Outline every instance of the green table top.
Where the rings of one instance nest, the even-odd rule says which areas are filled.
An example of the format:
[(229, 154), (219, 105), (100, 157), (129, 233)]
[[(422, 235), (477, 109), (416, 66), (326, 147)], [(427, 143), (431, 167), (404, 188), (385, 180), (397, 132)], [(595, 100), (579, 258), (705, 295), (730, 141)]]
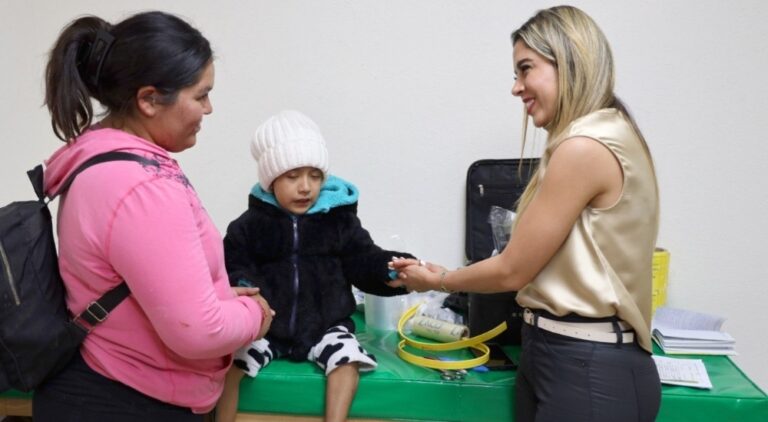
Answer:
[[(358, 338), (367, 350), (376, 355), (379, 365), (375, 371), (361, 374), (358, 391), (350, 411), (350, 417), (389, 419), (472, 422), (505, 421), (513, 420), (515, 371), (496, 371), (484, 373), (470, 371), (463, 381), (443, 381), (437, 371), (408, 364), (395, 355), (398, 333), (366, 331), (362, 315), (358, 314), (354, 318), (358, 328)], [(768, 422), (768, 396), (759, 388), (726, 356), (687, 356), (702, 359), (714, 386), (711, 390), (663, 385), (662, 390), (662, 402), (657, 421), (705, 421), (722, 420), (746, 422)], [(297, 363), (283, 360), (273, 362), (255, 378), (245, 377), (241, 385), (239, 407), (240, 412), (267, 413), (285, 413), (303, 415), (322, 415), (324, 406), (325, 376), (315, 365), (307, 362)], [(8, 391), (1, 396), (18, 398), (30, 397), (27, 393)], [(519, 347), (505, 347), (508, 354), (517, 360), (519, 353)], [(657, 348), (655, 354), (664, 355)]]
[[(362, 315), (355, 315), (358, 331), (358, 338), (367, 350), (376, 355), (379, 365), (375, 371), (361, 374), (359, 389), (349, 413), (351, 417), (370, 418), (443, 421), (481, 422), (514, 420), (514, 387), (516, 371), (495, 371), (484, 373), (470, 371), (465, 379), (460, 381), (444, 381), (437, 371), (408, 364), (395, 355), (398, 333), (366, 331)], [(768, 420), (768, 397), (727, 356), (688, 356), (703, 360), (713, 384), (712, 390), (702, 390), (685, 387), (663, 385), (662, 406), (657, 421), (730, 420), (764, 422)], [(313, 364), (279, 360), (273, 362), (255, 378), (245, 378), (241, 385), (239, 409), (244, 412), (282, 413), (323, 415), (325, 375)], [(517, 362), (519, 354), (519, 347), (505, 347), (506, 351)], [(663, 355), (660, 350), (655, 350), (655, 354)]]

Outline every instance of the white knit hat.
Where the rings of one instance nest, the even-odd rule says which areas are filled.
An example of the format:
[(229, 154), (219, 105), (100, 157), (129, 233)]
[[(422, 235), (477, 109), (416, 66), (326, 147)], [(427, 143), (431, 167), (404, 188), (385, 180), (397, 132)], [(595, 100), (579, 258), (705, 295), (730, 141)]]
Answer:
[(322, 171), (324, 176), (328, 176), (329, 164), (328, 153), (324, 139), (317, 125), (309, 118), (300, 112), (290, 110), (279, 113), (269, 118), (256, 129), (251, 145), (251, 153), (258, 163), (259, 183), (264, 191), (269, 191), (274, 180), (287, 171), (305, 166), (314, 167)]

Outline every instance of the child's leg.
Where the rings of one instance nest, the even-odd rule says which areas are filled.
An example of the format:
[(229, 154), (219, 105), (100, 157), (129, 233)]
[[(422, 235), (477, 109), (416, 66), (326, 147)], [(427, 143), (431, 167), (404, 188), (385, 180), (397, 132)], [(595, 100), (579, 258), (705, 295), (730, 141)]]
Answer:
[(236, 418), (239, 396), (239, 385), (244, 375), (255, 377), (262, 368), (268, 365), (275, 356), (275, 352), (271, 349), (270, 344), (266, 339), (261, 339), (252, 343), (248, 346), (236, 352), (234, 358), (233, 365), (226, 375), (223, 392), (216, 406), (216, 422), (234, 422)]
[(342, 326), (336, 326), (328, 330), (319, 343), (312, 348), (308, 355), (308, 359), (314, 362), (324, 370), (327, 377), (326, 388), (326, 407), (325, 411), (326, 421), (345, 421), (357, 389), (359, 378), (359, 371), (372, 371), (377, 365), (375, 357), (364, 350), (360, 345), (355, 336)]
[(267, 366), (273, 359), (277, 357), (277, 354), (267, 339), (262, 338), (241, 349), (236, 352), (234, 357), (233, 366), (238, 367), (250, 377), (255, 377), (261, 369)]
[(325, 422), (339, 422), (346, 421), (351, 404), (357, 390), (359, 378), (358, 367), (358, 363), (354, 362), (340, 365), (327, 376), (326, 386), (325, 409)]

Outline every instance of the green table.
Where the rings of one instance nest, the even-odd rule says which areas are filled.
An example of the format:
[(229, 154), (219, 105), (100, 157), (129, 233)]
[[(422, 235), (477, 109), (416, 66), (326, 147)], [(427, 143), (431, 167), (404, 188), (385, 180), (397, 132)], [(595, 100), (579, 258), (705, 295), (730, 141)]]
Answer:
[[(394, 353), (398, 338), (395, 332), (366, 332), (362, 316), (355, 315), (359, 339), (369, 351), (377, 356), (379, 366), (376, 371), (362, 374), (357, 395), (350, 411), (350, 417), (363, 418), (474, 422), (508, 421), (513, 419), (515, 371), (504, 371), (481, 373), (470, 371), (464, 381), (443, 381), (437, 371), (411, 365), (399, 359)], [(726, 356), (696, 356), (704, 361), (714, 387), (710, 390), (701, 390), (685, 387), (663, 386), (662, 406), (657, 421), (768, 421), (768, 397)], [(323, 415), (325, 375), (310, 363), (295, 363), (278, 360), (263, 370), (257, 378), (245, 378), (241, 385), (240, 412), (273, 413), (286, 413), (306, 415)], [(519, 347), (508, 347), (507, 351), (516, 361), (519, 354)]]
[[(768, 396), (743, 373), (728, 356), (686, 356), (674, 355), (675, 358), (687, 357), (691, 358), (702, 359), (712, 382), (713, 386), (712, 390), (704, 390), (685, 387), (662, 385), (662, 403), (657, 421), (718, 421), (763, 422), (768, 421)], [(665, 355), (658, 349), (654, 343), (654, 355)]]
[[(443, 381), (437, 371), (411, 365), (400, 360), (394, 353), (398, 338), (395, 332), (367, 332), (361, 315), (355, 315), (359, 338), (368, 350), (378, 356), (379, 366), (376, 371), (362, 374), (357, 395), (349, 413), (352, 418), (477, 422), (508, 421), (513, 419), (515, 371), (481, 373), (470, 371), (464, 381)], [(715, 421), (768, 422), (768, 397), (726, 356), (695, 356), (703, 360), (714, 387), (710, 390), (699, 390), (685, 387), (663, 386), (662, 404), (657, 421)], [(241, 384), (239, 409), (241, 414), (268, 413), (299, 415), (323, 415), (325, 377), (317, 367), (309, 363), (295, 363), (279, 360), (272, 363), (254, 379), (246, 377)], [(10, 390), (0, 396), (0, 405), (7, 399), (28, 399), (31, 395)], [(517, 360), (520, 348), (510, 347), (506, 350)]]

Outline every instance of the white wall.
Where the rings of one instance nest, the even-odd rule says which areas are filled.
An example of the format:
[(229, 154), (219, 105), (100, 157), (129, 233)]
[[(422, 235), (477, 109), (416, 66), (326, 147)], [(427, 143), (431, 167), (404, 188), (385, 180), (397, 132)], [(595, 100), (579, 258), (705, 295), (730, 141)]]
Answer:
[[(211, 41), (216, 51), (216, 87), (212, 94), (214, 113), (206, 119), (196, 147), (177, 156), (220, 230), (246, 207), (246, 194), (257, 176), (248, 149), (249, 135), (264, 118), (286, 107), (302, 110), (319, 123), (329, 143), (333, 172), (356, 182), (362, 190), (360, 216), (377, 240), (399, 233), (410, 252), (451, 267), (463, 264), (464, 178), (469, 163), (482, 158), (520, 156), (521, 103), (509, 94), (512, 83), (510, 32), (537, 10), (560, 2), (464, 1), (192, 1), (163, 1), (164, 9), (188, 17)], [(768, 196), (763, 188), (768, 172), (765, 114), (768, 109), (768, 90), (764, 73), (768, 66), (768, 3), (758, 0), (731, 2), (712, 0), (606, 2), (594, 0), (572, 2), (592, 15), (611, 40), (617, 65), (617, 92), (632, 108), (655, 156), (662, 195), (662, 221), (659, 244), (672, 252), (668, 304), (721, 315), (728, 319), (725, 328), (737, 338), (738, 364), (763, 388), (768, 387), (767, 313), (762, 310), (768, 300), (768, 271), (766, 263)], [(0, 204), (32, 196), (23, 173), (59, 146), (50, 129), (49, 118), (42, 104), (42, 73), (48, 50), (63, 25), (83, 13), (93, 13), (113, 21), (157, 5), (156, 1), (111, 2), (87, 0), (49, 1), (0, 1), (0, 181)]]

